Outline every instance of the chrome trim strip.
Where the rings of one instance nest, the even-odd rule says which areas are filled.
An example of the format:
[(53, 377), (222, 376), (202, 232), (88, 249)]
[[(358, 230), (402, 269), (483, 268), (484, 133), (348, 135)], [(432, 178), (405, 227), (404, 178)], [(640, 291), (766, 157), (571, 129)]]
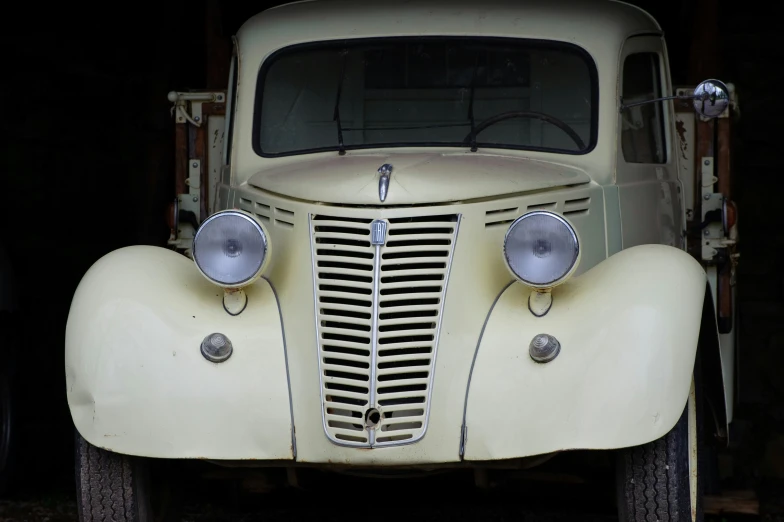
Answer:
[(478, 353), (479, 348), (481, 344), (486, 327), (490, 317), (497, 303), (506, 290), (516, 281), (512, 280), (506, 285), (501, 290), (494, 300), (488, 312), (479, 336), (470, 368), (464, 403), (464, 408), (460, 436), (459, 455), (461, 460), (464, 458), (465, 442), (467, 438), (467, 427), (466, 423), (467, 405), (472, 377), (473, 372)]
[[(376, 402), (378, 343), (378, 326), (379, 304), (379, 298), (381, 254), (381, 244), (376, 244), (374, 251), (373, 284), (372, 302), (373, 304), (371, 322), (371, 355), (369, 396), (368, 408), (378, 408)], [(375, 442), (375, 428), (368, 429), (369, 441), (371, 448)]]
[(443, 322), (443, 316), (454, 254), (456, 250), (460, 224), (462, 218), (462, 214), (456, 214), (456, 221), (448, 263), (444, 281), (444, 288), (439, 309), (438, 325), (436, 329), (432, 359), (430, 380), (427, 395), (425, 417), (421, 434), (417, 437), (401, 441), (396, 441), (389, 443), (382, 443), (375, 447), (381, 447), (402, 446), (415, 443), (423, 439), (427, 432), (429, 425), (429, 416), (432, 397), (432, 391), (434, 386), (438, 347), (440, 338), (440, 333)]
[(293, 401), (288, 357), (286, 335), (281, 306), (278, 294), (276, 288), (268, 277), (262, 275), (262, 277), (269, 285), (273, 292), (277, 305), (279, 313), (282, 336), (284, 351), (284, 358), (286, 371), (289, 400), (291, 423), (291, 428), (292, 450), (293, 458), (296, 462), (297, 455), (296, 436), (293, 408)]

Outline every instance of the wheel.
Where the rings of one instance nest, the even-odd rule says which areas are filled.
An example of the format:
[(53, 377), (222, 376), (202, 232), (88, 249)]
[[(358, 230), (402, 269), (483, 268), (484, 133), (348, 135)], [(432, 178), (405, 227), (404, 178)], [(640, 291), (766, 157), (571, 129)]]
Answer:
[[(644, 445), (623, 450), (618, 454), (616, 479), (619, 520), (623, 522), (702, 522), (702, 481), (697, 479), (701, 476), (700, 453), (705, 450), (702, 441), (702, 411), (695, 379), (688, 403), (678, 422), (669, 433), (659, 439)], [(690, 472), (690, 450), (696, 453), (692, 461), (695, 473)]]
[(78, 515), (80, 522), (164, 522), (179, 520), (179, 496), (175, 490), (171, 473), (166, 460), (158, 459), (154, 460), (119, 454), (93, 446), (76, 431), (75, 436), (75, 471)]
[(147, 470), (143, 460), (107, 451), (92, 445), (76, 433), (75, 447), (77, 499), (79, 520), (83, 522), (101, 522), (105, 521), (122, 522), (147, 522), (151, 520), (149, 516), (149, 498), (148, 491), (145, 487)]

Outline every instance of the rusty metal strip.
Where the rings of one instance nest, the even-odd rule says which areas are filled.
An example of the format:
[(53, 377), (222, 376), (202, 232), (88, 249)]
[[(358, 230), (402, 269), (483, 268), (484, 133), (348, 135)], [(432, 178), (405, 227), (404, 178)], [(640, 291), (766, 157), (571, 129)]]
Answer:
[(177, 195), (182, 194), (187, 192), (186, 180), (187, 176), (188, 147), (187, 138), (188, 132), (187, 123), (175, 123), (175, 190)]
[(716, 163), (718, 182), (718, 190), (726, 199), (731, 199), (731, 188), (732, 184), (731, 171), (731, 139), (730, 118), (718, 118), (716, 122), (717, 124), (717, 152)]
[[(203, 115), (207, 116), (212, 115), (216, 115), (225, 116), (226, 108), (225, 104), (221, 103), (203, 103), (202, 106), (202, 111)], [(225, 93), (224, 96), (225, 99)]]
[(207, 117), (203, 116), (202, 125), (195, 128), (194, 133), (193, 150), (192, 159), (198, 159), (200, 162), (200, 181), (199, 196), (200, 222), (202, 222), (208, 217), (207, 202), (208, 171), (206, 153), (207, 131)]

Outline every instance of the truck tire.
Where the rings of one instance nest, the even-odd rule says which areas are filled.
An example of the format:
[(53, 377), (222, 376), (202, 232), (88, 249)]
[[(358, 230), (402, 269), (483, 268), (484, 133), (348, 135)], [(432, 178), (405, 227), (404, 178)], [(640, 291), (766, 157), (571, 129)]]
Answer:
[[(617, 476), (619, 521), (624, 522), (692, 522), (692, 515), (689, 476), (688, 406), (675, 427), (663, 437), (650, 443), (622, 451), (618, 460), (618, 469)], [(699, 490), (695, 521), (702, 521)]]
[(89, 443), (77, 433), (75, 437), (75, 459), (78, 515), (81, 522), (152, 522), (149, 507), (149, 490), (147, 486), (147, 470), (143, 459), (114, 453), (94, 446)]

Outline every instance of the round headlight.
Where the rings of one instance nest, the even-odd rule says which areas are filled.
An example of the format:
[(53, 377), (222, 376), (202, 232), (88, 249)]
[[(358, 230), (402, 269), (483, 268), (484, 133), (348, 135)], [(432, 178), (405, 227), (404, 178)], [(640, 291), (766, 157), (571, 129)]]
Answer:
[(513, 275), (526, 285), (538, 288), (550, 288), (562, 282), (576, 269), (580, 252), (578, 237), (572, 226), (562, 216), (546, 211), (533, 211), (522, 216), (513, 222), (506, 233), (503, 250), (506, 263)]
[(210, 216), (198, 229), (193, 242), (193, 257), (198, 268), (206, 278), (218, 285), (225, 287), (238, 287), (250, 283), (261, 273), (268, 255), (268, 238), (261, 224), (248, 214), (238, 211), (223, 211)]

